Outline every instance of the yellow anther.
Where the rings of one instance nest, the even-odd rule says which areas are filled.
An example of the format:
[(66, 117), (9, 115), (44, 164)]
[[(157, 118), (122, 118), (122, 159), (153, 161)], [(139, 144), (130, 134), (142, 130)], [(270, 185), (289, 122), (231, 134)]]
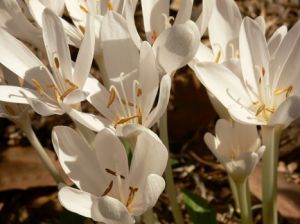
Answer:
[(108, 194), (111, 190), (113, 186), (113, 181), (111, 181), (108, 188), (106, 189), (102, 196), (104, 196)]
[(288, 90), (286, 94), (286, 99), (289, 98), (291, 92), (293, 88), (293, 85), (291, 85)]
[(153, 34), (152, 39), (153, 37), (152, 47), (157, 38), (157, 34), (155, 30), (153, 30)]
[(265, 108), (265, 110), (271, 113), (274, 113), (276, 111), (274, 109), (270, 108)]
[(219, 50), (218, 54), (215, 61), (217, 64), (219, 62), (221, 54), (221, 50)]
[(126, 204), (126, 207), (128, 207), (132, 201), (134, 197), (136, 191), (137, 193), (138, 189), (138, 188), (129, 187), (129, 188), (131, 192), (130, 192), (128, 200)]
[(138, 115), (133, 115), (135, 116), (131, 116), (126, 118), (121, 119), (118, 123), (118, 124), (122, 124), (134, 118), (138, 117)]
[(119, 117), (116, 113), (116, 118), (114, 127), (116, 130), (117, 124), (118, 126)]
[(56, 67), (59, 68), (60, 66), (60, 65), (59, 61), (57, 57), (55, 57), (54, 60)]
[(111, 93), (107, 108), (109, 108), (109, 107), (113, 102), (115, 98), (115, 91), (112, 87), (111, 92)]
[(4, 80), (7, 85), (8, 83), (8, 82), (5, 78)]
[(35, 84), (37, 88), (41, 95), (42, 97), (43, 95), (43, 91), (38, 82), (34, 79), (31, 80), (35, 83)]
[(108, 2), (108, 7), (111, 12), (113, 9), (112, 3), (109, 1)]
[(77, 87), (76, 85), (69, 80), (67, 79), (64, 80), (71, 86), (74, 87), (76, 86)]
[(85, 13), (89, 13), (89, 12), (84, 6), (80, 5), (80, 9), (82, 9)]
[(239, 54), (238, 52), (237, 57), (240, 58), (240, 53)]
[[(126, 101), (123, 99), (121, 99), (121, 100), (124, 105), (127, 105)], [(134, 104), (130, 102), (128, 102), (129, 107), (130, 106), (134, 106)]]
[(24, 8), (21, 8), (22, 13), (24, 13)]
[[(107, 168), (105, 169), (107, 173), (108, 171), (108, 173), (113, 175), (116, 176), (117, 176), (117, 173)], [(126, 178), (122, 175), (119, 176), (123, 179), (124, 179)]]
[(252, 102), (254, 106), (255, 105), (259, 104), (259, 101), (254, 101), (256, 102)]
[(54, 91), (57, 98), (58, 99), (61, 101), (62, 101), (61, 97), (56, 88), (54, 88)]
[(6, 110), (13, 116), (15, 116), (16, 115), (14, 111), (10, 106), (6, 105), (5, 106)]
[(138, 122), (141, 126), (142, 124), (142, 116), (141, 109), (139, 106), (138, 111)]
[(256, 115), (254, 116), (258, 116), (265, 108), (265, 104), (263, 104), (257, 111)]
[(79, 28), (84, 35), (85, 33), (85, 31), (84, 26), (83, 28), (80, 24), (79, 27)]
[(34, 21), (35, 23), (35, 20), (28, 18), (27, 18), (29, 22), (33, 23)]
[(279, 95), (286, 91), (288, 91), (290, 87), (286, 87), (286, 88), (279, 89), (274, 92), (274, 95)]
[(232, 160), (235, 160), (236, 156), (235, 155), (231, 155)]
[(138, 98), (141, 94), (142, 96), (142, 91), (139, 87), (137, 93)]
[(49, 85), (47, 85), (47, 88), (52, 88), (56, 86), (53, 84)]
[(262, 71), (264, 77), (265, 74), (265, 69), (262, 65)]
[(61, 97), (62, 100), (68, 95), (75, 90), (79, 88), (76, 86), (74, 86), (72, 87), (65, 92)]

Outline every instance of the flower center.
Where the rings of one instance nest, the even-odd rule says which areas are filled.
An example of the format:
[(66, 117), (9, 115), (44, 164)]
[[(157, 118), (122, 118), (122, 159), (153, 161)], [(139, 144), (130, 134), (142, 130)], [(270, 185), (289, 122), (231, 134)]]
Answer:
[[(215, 60), (216, 63), (219, 63), (220, 57), (222, 55), (224, 62), (226, 59), (227, 61), (226, 56), (223, 49), (219, 43), (214, 43), (214, 46), (216, 46), (220, 49), (219, 50), (218, 54)], [(235, 50), (234, 45), (231, 43), (229, 43), (230, 48), (231, 46), (232, 52), (232, 57), (230, 58), (240, 58), (240, 55), (239, 50)]]

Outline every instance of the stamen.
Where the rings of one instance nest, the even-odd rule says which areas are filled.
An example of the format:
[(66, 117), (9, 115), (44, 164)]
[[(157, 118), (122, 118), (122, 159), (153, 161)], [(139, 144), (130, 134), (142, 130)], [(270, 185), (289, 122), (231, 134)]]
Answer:
[(126, 105), (127, 109), (127, 111), (129, 118), (131, 116), (131, 112), (129, 106), (128, 101), (124, 87), (122, 79), (123, 74), (124, 75), (123, 71), (120, 75), (120, 82), (123, 94), (126, 102), (127, 102), (127, 107)]
[(80, 5), (80, 9), (82, 9), (85, 13), (89, 13), (89, 12), (84, 6)]
[(236, 50), (236, 57), (240, 58), (240, 54), (238, 50)]
[(6, 105), (5, 106), (6, 110), (13, 116), (15, 116), (16, 115), (14, 111), (10, 106)]
[(108, 194), (111, 190), (113, 186), (113, 181), (111, 181), (108, 188), (106, 189), (102, 196), (102, 197)]
[(59, 61), (57, 57), (54, 58), (54, 59), (56, 67), (59, 68), (60, 66), (60, 65)]
[(141, 94), (142, 96), (142, 91), (139, 87), (137, 93), (138, 98)]
[(85, 31), (84, 26), (83, 28), (80, 24), (79, 27), (79, 28), (84, 35), (85, 33)]
[(288, 90), (286, 94), (286, 99), (289, 98), (291, 92), (293, 88), (293, 85), (291, 85)]
[(53, 84), (49, 85), (47, 85), (47, 88), (52, 88), (56, 86)]
[(173, 20), (175, 20), (173, 16), (168, 17), (166, 14), (162, 13), (161, 16), (164, 16), (165, 20), (164, 22), (165, 26), (165, 30), (171, 27), (172, 25), (170, 23), (171, 20), (175, 21)]
[(109, 1), (108, 2), (108, 7), (111, 12), (113, 9), (112, 3)]
[(264, 77), (265, 74), (265, 69), (262, 65), (262, 71)]
[(234, 58), (234, 46), (231, 42), (229, 45), (232, 49), (232, 58)]
[(286, 88), (279, 89), (274, 92), (274, 95), (279, 95), (286, 91), (288, 91), (290, 87), (286, 87)]
[(130, 192), (128, 200), (126, 204), (126, 207), (128, 207), (131, 203), (134, 197), (136, 191), (137, 193), (138, 189), (138, 188), (129, 187), (129, 188), (131, 192)]
[(28, 18), (27, 18), (29, 22), (33, 23), (34, 21), (35, 23), (35, 20)]
[(115, 91), (113, 87), (111, 90), (111, 93), (107, 108), (109, 108), (109, 107), (113, 102), (115, 98)]
[[(117, 176), (117, 173), (107, 168), (105, 169), (107, 173), (108, 171), (108, 173), (113, 175), (116, 176)], [(126, 178), (122, 175), (119, 176), (123, 179), (124, 179)]]
[(42, 97), (43, 95), (43, 91), (38, 82), (34, 79), (31, 80), (35, 83), (36, 87), (40, 93)]
[(259, 104), (259, 101), (254, 101), (256, 102), (252, 102), (254, 106), (255, 105)]
[(266, 108), (265, 110), (271, 113), (274, 113), (276, 111), (274, 109), (270, 108)]
[(236, 156), (235, 155), (231, 155), (232, 160), (235, 160)]
[(258, 116), (265, 108), (265, 104), (263, 104), (258, 110), (255, 116)]
[(56, 88), (54, 88), (54, 91), (57, 98), (58, 99), (61, 101), (63, 101), (61, 97)]
[(226, 60), (225, 56), (226, 56), (224, 53), (222, 48), (220, 44), (218, 43), (214, 43), (213, 47), (214, 46), (218, 46), (219, 47), (219, 51), (220, 51), (222, 52), (217, 54), (220, 55), (218, 54), (222, 55), (223, 59)]
[(62, 100), (68, 95), (75, 90), (79, 88), (76, 86), (74, 86), (72, 87), (65, 92), (61, 97)]
[(131, 116), (126, 118), (121, 119), (118, 123), (118, 124), (122, 124), (134, 118), (138, 117), (138, 115), (133, 115), (135, 116)]
[(155, 30), (153, 30), (153, 37), (152, 35), (153, 41), (151, 46), (153, 46), (154, 43), (157, 38), (157, 34)]
[(216, 58), (215, 62), (218, 63), (221, 55), (221, 51), (220, 49)]
[(116, 130), (117, 124), (118, 126), (119, 117), (116, 113), (116, 118), (114, 127)]
[(7, 85), (8, 83), (8, 82), (5, 78), (4, 80)]
[(69, 80), (67, 79), (64, 80), (71, 86), (74, 87), (76, 86), (77, 87), (76, 85)]
[[(124, 105), (127, 105), (126, 101), (123, 99), (121, 99), (121, 100)], [(129, 107), (130, 106), (134, 106), (134, 104), (130, 102), (128, 102)]]
[(24, 8), (21, 8), (22, 13), (24, 14)]
[(138, 111), (138, 122), (141, 126), (142, 124), (142, 116), (141, 109), (139, 106)]

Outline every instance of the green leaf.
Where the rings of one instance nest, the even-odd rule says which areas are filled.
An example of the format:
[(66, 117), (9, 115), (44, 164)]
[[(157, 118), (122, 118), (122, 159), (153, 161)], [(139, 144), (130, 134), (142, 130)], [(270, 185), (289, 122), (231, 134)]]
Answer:
[(190, 216), (193, 223), (210, 224), (217, 224), (216, 215), (216, 211), (213, 206), (209, 205), (206, 200), (199, 196), (194, 194), (191, 192), (183, 188), (182, 190), (186, 207), (186, 209)]
[(125, 147), (128, 158), (128, 165), (130, 169), (132, 157), (133, 156), (132, 153), (131, 149), (129, 144), (126, 140), (122, 139), (123, 143)]
[(60, 213), (59, 222), (61, 224), (71, 224), (69, 223), (76, 224), (83, 224), (83, 222), (88, 218), (79, 215), (79, 214), (74, 213), (65, 209)]
[(180, 163), (179, 162), (179, 161), (175, 159), (170, 158), (170, 161), (172, 166)]

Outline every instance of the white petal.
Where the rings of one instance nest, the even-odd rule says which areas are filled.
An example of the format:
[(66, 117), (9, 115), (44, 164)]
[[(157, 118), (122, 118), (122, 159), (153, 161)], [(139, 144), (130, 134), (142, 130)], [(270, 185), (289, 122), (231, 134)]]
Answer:
[(90, 93), (87, 99), (101, 114), (112, 122), (114, 122), (116, 118), (115, 119), (116, 112), (112, 104), (108, 109), (107, 107), (110, 97), (110, 93), (95, 77), (90, 74), (87, 79), (84, 87), (83, 88), (84, 91), (88, 91)]
[(73, 212), (83, 216), (91, 218), (91, 211), (92, 205), (97, 199), (97, 197), (86, 192), (81, 191), (70, 187), (69, 186), (65, 186), (60, 189), (58, 194), (58, 198), (61, 204), (67, 209)]
[(197, 63), (195, 69), (196, 75), (205, 87), (215, 95), (222, 104), (226, 107), (232, 104), (240, 104), (248, 107), (252, 105), (252, 102), (247, 93), (243, 84), (242, 80), (239, 79), (235, 74), (225, 67), (219, 64), (211, 62), (207, 62), (205, 63)]
[(254, 112), (240, 105), (235, 104), (228, 106), (228, 111), (232, 118), (234, 120), (243, 124), (250, 125), (264, 125), (268, 124), (264, 121), (262, 121), (257, 117), (256, 117)]
[(66, 104), (71, 105), (76, 104), (85, 100), (89, 94), (89, 92), (84, 91), (77, 89), (73, 91), (64, 98), (63, 102)]
[(78, 48), (79, 48), (81, 44), (81, 40), (83, 40), (84, 35), (82, 33), (78, 28), (73, 25), (72, 25), (63, 19), (61, 19), (63, 25), (66, 33), (67, 35), (67, 39), (69, 44), (74, 46)]
[(287, 99), (282, 103), (280, 105), (275, 112), (271, 117), (269, 121), (268, 120), (268, 125), (285, 124), (289, 124), (300, 116), (300, 95), (296, 95), (292, 96)]
[(141, 104), (143, 124), (145, 123), (148, 116), (152, 108), (157, 94), (159, 83), (159, 76), (155, 59), (152, 49), (148, 42), (143, 42), (141, 46), (140, 53), (140, 70), (139, 83), (138, 88), (141, 88), (142, 92), (141, 99)]
[(42, 14), (45, 8), (45, 4), (44, 6), (40, 1), (36, 0), (32, 0), (28, 1), (25, 1), (27, 5), (29, 10), (30, 10), (30, 13), (34, 18), (40, 29), (42, 26)]
[(207, 28), (208, 25), (214, 8), (215, 6), (216, 0), (203, 0), (203, 9), (201, 14), (197, 20), (196, 23), (199, 29), (200, 33), (200, 36), (201, 38)]
[[(86, 20), (86, 12), (83, 10), (86, 9), (85, 10), (89, 9), (87, 7), (86, 1), (79, 1), (69, 0), (65, 0), (66, 7), (74, 23), (77, 27), (78, 29), (81, 25), (82, 28), (85, 28)], [(84, 9), (82, 9), (83, 7)]]
[(241, 64), (241, 60), (238, 58), (232, 58), (228, 60), (227, 60), (222, 63), (222, 66), (224, 66), (233, 72), (236, 76), (242, 80), (243, 78)]
[[(18, 86), (19, 88), (20, 84), (18, 76), (9, 69), (3, 65), (0, 64), (0, 76), (2, 72), (5, 82), (7, 85)], [(2, 79), (2, 76), (1, 77)]]
[(138, 200), (137, 197), (134, 197), (132, 202), (132, 206), (131, 213), (135, 216), (141, 215), (142, 214), (153, 207), (154, 207), (159, 197), (163, 191), (165, 187), (165, 181), (161, 176), (154, 174), (150, 174), (147, 178), (143, 191), (143, 197)]
[(254, 66), (259, 66), (260, 68), (264, 67), (265, 71), (265, 79), (267, 83), (269, 80), (269, 52), (267, 46), (266, 40), (258, 24), (254, 21), (248, 17), (243, 20), (240, 32), (240, 46), (241, 62), (244, 80), (247, 85), (250, 94), (253, 101), (254, 102), (261, 99), (257, 97), (261, 95), (259, 88), (259, 80), (261, 71)]
[(95, 17), (94, 15), (94, 25), (95, 35), (95, 39), (94, 56), (99, 55), (103, 56), (102, 42), (101, 37), (101, 30), (102, 24), (104, 17), (100, 15), (96, 15)]
[(192, 60), (196, 54), (198, 50), (200, 43), (200, 34), (198, 29), (195, 23), (189, 20), (184, 24), (180, 24), (169, 28), (162, 33), (158, 37), (154, 43), (153, 48), (154, 54), (155, 54), (158, 66), (163, 69), (167, 73), (171, 73), (175, 70), (182, 67)]
[(228, 121), (232, 120), (231, 119), (231, 117), (226, 107), (213, 95), (210, 91), (206, 89), (207, 90), (207, 94), (212, 105), (214, 109), (217, 113), (221, 119), (226, 119)]
[(145, 124), (145, 127), (150, 128), (157, 122), (166, 110), (169, 100), (170, 95), (171, 83), (171, 78), (169, 74), (165, 74), (167, 75), (164, 75), (161, 81), (160, 88), (159, 98), (157, 106), (153, 109), (149, 115)]
[(39, 0), (42, 4), (48, 8), (50, 8), (56, 15), (61, 17), (63, 15), (64, 7), (64, 1), (58, 0), (50, 0), (52, 1), (46, 0)]
[(139, 63), (139, 54), (138, 50), (133, 41), (128, 31), (126, 20), (120, 15), (113, 11), (109, 11), (104, 18), (102, 25), (101, 31), (101, 35), (103, 48), (104, 59), (111, 85), (115, 85), (119, 92), (122, 98), (125, 99), (121, 90), (120, 79), (120, 75), (123, 71), (124, 74), (123, 79), (123, 83), (125, 91), (129, 91), (130, 94), (127, 94), (127, 98), (131, 103), (133, 101), (132, 96), (133, 84), (133, 80), (137, 79), (138, 73)]
[(22, 12), (21, 9), (15, 0), (1, 0), (0, 3), (0, 26), (8, 32), (15, 36), (32, 44), (42, 50), (44, 49), (44, 46), (42, 36), (42, 32), (35, 27), (30, 23)]
[(43, 101), (39, 99), (37, 99), (27, 98), (27, 102), (29, 103), (36, 113), (37, 113), (43, 116), (48, 116), (56, 114), (60, 115), (65, 113), (63, 109), (57, 104), (53, 104), (51, 101), (51, 103)]
[[(233, 44), (235, 50), (239, 50), (239, 45), (238, 41), (240, 28), (242, 21), (241, 13), (235, 1), (231, 0), (217, 0), (209, 24), (209, 31), (210, 39), (214, 53), (214, 55), (218, 55), (218, 54), (221, 49), (222, 54), (220, 58), (220, 62), (233, 57), (232, 47), (228, 45)], [(222, 49), (218, 46), (219, 44)]]
[(143, 125), (135, 124), (128, 124), (118, 130), (116, 133), (117, 136), (122, 138), (126, 140), (129, 144), (131, 148), (131, 150), (133, 153), (136, 146), (137, 136), (142, 130), (146, 129)]
[(66, 173), (77, 186), (82, 190), (92, 194), (96, 196), (101, 196), (107, 188), (108, 184), (99, 164), (94, 152), (76, 132), (72, 129), (68, 127), (62, 126), (57, 126), (53, 128), (52, 136), (52, 140), (54, 148), (62, 166), (62, 167)]
[(197, 60), (197, 62), (213, 62), (215, 61), (215, 57), (212, 51), (213, 50), (209, 48), (202, 43), (200, 43), (200, 45), (196, 54), (195, 57)]
[(43, 13), (42, 19), (43, 27), (43, 34), (44, 38), (45, 46), (47, 46), (47, 53), (52, 69), (57, 65), (54, 60), (54, 56), (58, 58), (60, 66), (59, 67), (63, 79), (69, 79), (70, 81), (74, 80), (72, 78), (71, 61), (69, 49), (67, 42), (66, 34), (63, 27), (62, 23), (57, 15), (54, 14), (51, 10), (46, 8)]
[(181, 5), (177, 14), (176, 19), (174, 23), (174, 25), (181, 24), (183, 24), (189, 20), (190, 20), (192, 11), (193, 4), (193, 0), (186, 0), (181, 2)]
[(164, 21), (165, 23), (165, 19), (162, 15), (160, 15), (164, 13), (168, 18), (169, 16), (169, 10), (170, 0), (153, 0), (151, 1), (147, 0), (143, 0), (141, 1), (142, 5), (143, 17), (145, 30), (147, 39), (150, 44), (152, 44), (153, 40), (152, 38), (154, 29), (156, 32), (158, 37), (165, 29), (165, 26)]
[(96, 202), (93, 203), (92, 208), (92, 219), (96, 221), (101, 222), (112, 224), (134, 224), (135, 222), (131, 217), (125, 206), (118, 200), (108, 196), (103, 196), (105, 197), (99, 197)]
[(104, 128), (109, 128), (113, 129), (112, 122), (108, 120), (107, 119), (93, 114), (85, 113), (78, 111), (74, 109), (68, 105), (63, 102), (59, 102), (61, 107), (64, 109), (65, 113), (66, 113), (71, 117), (80, 123), (84, 125), (90, 129), (94, 131), (98, 132)]
[(79, 50), (74, 70), (73, 77), (74, 84), (78, 86), (79, 89), (82, 89), (88, 76), (90, 71), (94, 53), (95, 43), (95, 32), (94, 28), (95, 28), (93, 16), (92, 18), (89, 13), (88, 15), (87, 13), (87, 21), (85, 35), (82, 43)]
[(282, 41), (287, 33), (287, 27), (284, 25), (283, 25), (275, 31), (269, 40), (268, 43), (269, 52), (270, 56), (270, 60), (273, 60), (278, 49)]
[[(127, 198), (129, 194), (129, 188), (128, 183), (130, 178), (129, 174), (128, 161), (127, 155), (124, 146), (119, 139), (111, 130), (107, 129), (102, 129), (97, 135), (95, 139), (95, 150), (97, 157), (99, 163), (104, 173), (108, 183), (113, 182), (113, 186), (111, 190), (108, 195), (112, 197), (120, 199), (120, 193), (121, 193), (121, 200), (124, 199), (123, 203), (127, 203)], [(122, 175), (125, 179), (121, 179), (122, 185), (122, 191), (123, 192), (119, 192), (118, 183), (117, 177), (107, 172), (106, 173), (106, 169), (110, 170), (117, 173), (118, 175)], [(128, 195), (124, 193), (128, 193)]]
[(255, 18), (255, 22), (257, 22), (257, 23), (261, 29), (264, 36), (265, 36), (266, 28), (266, 24), (263, 16), (259, 16)]

